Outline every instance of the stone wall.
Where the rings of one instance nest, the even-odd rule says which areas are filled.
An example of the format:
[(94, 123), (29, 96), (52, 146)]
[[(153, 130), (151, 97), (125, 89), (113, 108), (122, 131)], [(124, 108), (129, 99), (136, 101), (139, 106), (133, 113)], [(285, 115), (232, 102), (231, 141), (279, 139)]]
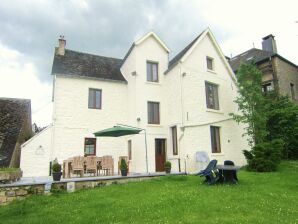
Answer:
[(14, 184), (4, 185), (0, 186), (0, 206), (5, 205), (13, 201), (17, 200), (21, 200), (26, 198), (32, 195), (41, 194), (46, 194), (52, 192), (54, 193), (63, 191), (72, 192), (82, 189), (100, 187), (107, 186), (113, 184), (122, 184), (130, 182), (136, 182), (140, 181), (149, 180), (153, 178), (157, 178), (165, 174), (160, 174), (158, 175), (145, 176), (125, 177), (101, 178), (89, 179), (85, 180), (81, 179), (70, 180), (58, 182), (48, 183), (29, 184), (23, 185)]
[(36, 194), (42, 194), (44, 193), (45, 185), (43, 184), (39, 184), (41, 185), (30, 185), (18, 186), (14, 186), (0, 187), (0, 205), (6, 204), (15, 200), (20, 200), (25, 198), (31, 195)]

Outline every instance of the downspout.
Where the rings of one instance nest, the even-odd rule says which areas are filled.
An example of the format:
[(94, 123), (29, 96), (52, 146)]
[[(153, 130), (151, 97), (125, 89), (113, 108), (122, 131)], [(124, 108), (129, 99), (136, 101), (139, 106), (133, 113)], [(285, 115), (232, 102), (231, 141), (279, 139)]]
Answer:
[(54, 150), (54, 146), (55, 130), (55, 123), (56, 115), (55, 111), (56, 113), (55, 106), (55, 92), (56, 82), (55, 84), (56, 80), (56, 75), (54, 75), (53, 78), (53, 90), (52, 94), (53, 94), (52, 98), (53, 106), (52, 123), (51, 141), (50, 153), (49, 170), (50, 168), (49, 173), (50, 177), (51, 175), (51, 170), (53, 158)]

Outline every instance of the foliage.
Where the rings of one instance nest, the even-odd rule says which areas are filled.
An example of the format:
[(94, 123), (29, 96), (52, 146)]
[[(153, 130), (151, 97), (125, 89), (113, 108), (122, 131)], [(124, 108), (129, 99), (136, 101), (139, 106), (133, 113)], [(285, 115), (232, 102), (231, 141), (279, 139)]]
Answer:
[(164, 168), (171, 168), (171, 162), (170, 161), (166, 161), (164, 166), (166, 167)]
[(237, 173), (239, 180), (237, 185), (227, 185), (205, 186), (197, 176), (189, 175), (178, 176), (172, 175), (150, 180), (133, 182), (90, 189), (83, 189), (70, 194), (66, 193), (32, 196), (26, 199), (0, 207), (0, 222), (7, 224), (18, 223), (27, 224), (48, 223), (74, 224), (79, 223), (174, 223), (206, 223), (211, 224), (220, 223), (224, 224), (239, 223), (247, 224), (252, 223), (270, 224), (275, 223), (297, 223), (298, 211), (297, 189), (298, 169), (298, 161), (286, 162), (281, 163), (276, 173), (261, 173), (249, 172), (241, 170)]
[(263, 142), (265, 140), (267, 133), (266, 128), (266, 124), (267, 120), (266, 113), (267, 110), (264, 97), (261, 90), (262, 75), (253, 62), (246, 64), (241, 64), (237, 74), (237, 78), (238, 90), (239, 95), (235, 101), (238, 105), (238, 110), (242, 113), (238, 114), (231, 113), (232, 117), (239, 123), (245, 123), (247, 126), (245, 130), (245, 134), (248, 138), (248, 142), (251, 147), (255, 144)]
[(283, 140), (279, 139), (274, 139), (273, 141), (269, 142), (265, 142), (256, 144), (251, 151), (244, 150), (244, 154), (248, 162), (248, 170), (260, 172), (265, 172), (276, 171), (279, 164), (281, 160), (281, 155), (283, 148), (283, 144), (284, 144)]
[(6, 167), (0, 167), (0, 172), (13, 172), (20, 171), (20, 168)]
[(272, 140), (278, 138), (282, 139), (285, 142), (283, 151), (282, 156), (287, 159), (298, 159), (298, 105), (293, 102), (286, 96), (279, 96), (273, 93), (266, 95), (268, 108), (271, 110), (267, 112), (268, 120), (267, 124), (268, 136), (268, 140)]
[(128, 168), (128, 166), (125, 160), (126, 159), (121, 159), (120, 168), (120, 170), (127, 170)]
[(61, 165), (58, 163), (53, 163), (52, 167), (52, 171), (55, 172), (61, 172)]
[(24, 137), (24, 142), (25, 142), (32, 138), (34, 135), (32, 131), (26, 131), (24, 134), (23, 139)]

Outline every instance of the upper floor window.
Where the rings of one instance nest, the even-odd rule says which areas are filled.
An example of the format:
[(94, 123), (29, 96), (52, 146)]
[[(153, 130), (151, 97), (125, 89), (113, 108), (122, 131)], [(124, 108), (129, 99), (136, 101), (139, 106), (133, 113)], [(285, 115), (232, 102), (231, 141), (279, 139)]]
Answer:
[(96, 155), (96, 138), (85, 138), (84, 149), (84, 155), (87, 156), (92, 155)]
[(295, 99), (295, 85), (292, 83), (290, 83), (291, 96), (294, 101)]
[(147, 61), (147, 81), (152, 82), (156, 82), (160, 81), (158, 79), (158, 63), (149, 61)]
[(211, 142), (212, 153), (221, 153), (220, 136), (220, 127), (212, 126), (210, 126)]
[(214, 62), (213, 58), (207, 56), (206, 59), (207, 65), (207, 69), (210, 70), (214, 70)]
[(213, 84), (208, 82), (205, 82), (206, 100), (207, 108), (217, 110), (219, 110), (219, 106), (218, 91), (218, 85)]
[(148, 108), (148, 124), (160, 124), (159, 106), (159, 102), (148, 102), (147, 106)]
[(273, 87), (273, 83), (269, 82), (271, 83), (262, 84), (262, 92), (264, 92), (264, 93), (272, 91), (274, 88)]
[(90, 87), (89, 92), (89, 97), (88, 104), (88, 108), (95, 109), (101, 109), (102, 103), (102, 90), (98, 89), (91, 89)]

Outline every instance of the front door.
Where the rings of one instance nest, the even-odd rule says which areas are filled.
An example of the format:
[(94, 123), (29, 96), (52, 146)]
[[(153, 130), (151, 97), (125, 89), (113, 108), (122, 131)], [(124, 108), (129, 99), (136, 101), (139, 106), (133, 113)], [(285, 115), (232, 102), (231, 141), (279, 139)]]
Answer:
[(155, 158), (156, 168), (156, 172), (160, 172), (165, 170), (164, 167), (166, 156), (166, 139), (155, 139)]

